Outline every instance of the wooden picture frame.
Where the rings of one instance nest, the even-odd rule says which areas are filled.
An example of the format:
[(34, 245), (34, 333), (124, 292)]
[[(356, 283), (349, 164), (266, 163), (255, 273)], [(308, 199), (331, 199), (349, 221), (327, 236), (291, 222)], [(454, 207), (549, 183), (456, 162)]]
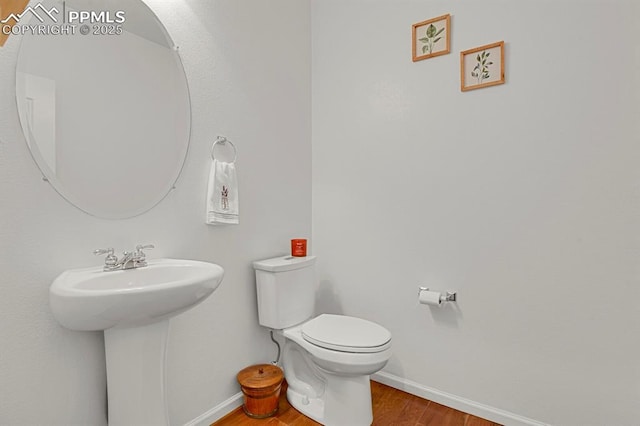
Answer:
[(430, 58), (450, 53), (450, 14), (446, 14), (441, 16), (417, 23), (412, 25), (412, 58), (413, 62)]
[(461, 91), (467, 91), (506, 83), (505, 82), (504, 49), (504, 41), (500, 41), (495, 43), (489, 44), (463, 51), (460, 54), (460, 67)]

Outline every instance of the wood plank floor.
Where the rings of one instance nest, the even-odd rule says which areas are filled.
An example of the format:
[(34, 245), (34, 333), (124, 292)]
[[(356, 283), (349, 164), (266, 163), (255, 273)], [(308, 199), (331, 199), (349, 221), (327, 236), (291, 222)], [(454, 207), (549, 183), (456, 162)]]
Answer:
[[(379, 383), (371, 381), (374, 421), (373, 426), (501, 426), (496, 423), (476, 417), (395, 389)], [(252, 419), (244, 414), (241, 407), (237, 409), (211, 426), (316, 426), (320, 424), (309, 419), (293, 408), (286, 399), (286, 383), (281, 393), (278, 414), (274, 417), (263, 419)]]

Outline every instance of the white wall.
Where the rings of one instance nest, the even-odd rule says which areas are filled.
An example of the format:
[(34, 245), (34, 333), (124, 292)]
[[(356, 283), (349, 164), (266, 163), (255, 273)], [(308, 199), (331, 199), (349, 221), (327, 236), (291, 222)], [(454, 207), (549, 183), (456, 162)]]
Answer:
[[(63, 200), (48, 184), (44, 183), (22, 136), (15, 104), (15, 68), (19, 38), (12, 35), (0, 53), (0, 299), (0, 425), (104, 425), (106, 393), (103, 339), (101, 334), (68, 331), (57, 325), (48, 308), (48, 287), (63, 269), (100, 264), (90, 252), (96, 247), (111, 246), (126, 250), (139, 242), (153, 242), (157, 248), (149, 256), (189, 258), (219, 262), (227, 271), (222, 285), (207, 301), (171, 322), (168, 374), (171, 424), (185, 424), (239, 391), (234, 374), (249, 364), (271, 360), (275, 353), (266, 333), (257, 324), (252, 260), (286, 252), (290, 237), (309, 236), (311, 227), (310, 60), (309, 2), (293, 0), (275, 0), (268, 3), (244, 0), (170, 2), (147, 0), (150, 7), (159, 15), (180, 49), (190, 87), (193, 112), (191, 146), (183, 173), (174, 191), (152, 211), (136, 218), (117, 221), (100, 220), (82, 213)], [(226, 135), (237, 145), (242, 224), (228, 227), (204, 226), (204, 197), (208, 173), (210, 145), (217, 134)]]
[[(640, 416), (639, 270), (640, 240), (640, 123), (639, 49), (636, 35), (640, 12), (637, 1), (503, 1), (312, 0), (313, 251), (319, 258), (322, 300), (319, 308), (368, 318), (386, 326), (393, 334), (394, 354), (385, 371), (425, 386), (542, 422), (563, 426), (636, 425)], [(464, 93), (459, 90), (459, 51), (501, 40), (506, 41), (506, 84)], [(411, 24), (447, 13), (453, 15), (451, 54), (415, 63), (411, 61)], [(422, 285), (459, 291), (459, 303), (438, 310), (417, 304), (417, 288)]]

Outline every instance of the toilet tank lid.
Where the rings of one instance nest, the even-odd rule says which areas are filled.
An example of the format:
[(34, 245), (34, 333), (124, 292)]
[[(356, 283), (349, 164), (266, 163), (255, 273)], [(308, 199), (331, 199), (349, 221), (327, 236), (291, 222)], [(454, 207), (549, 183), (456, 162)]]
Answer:
[(272, 272), (281, 272), (304, 268), (313, 265), (315, 262), (316, 257), (314, 256), (296, 257), (288, 255), (253, 262), (254, 269)]

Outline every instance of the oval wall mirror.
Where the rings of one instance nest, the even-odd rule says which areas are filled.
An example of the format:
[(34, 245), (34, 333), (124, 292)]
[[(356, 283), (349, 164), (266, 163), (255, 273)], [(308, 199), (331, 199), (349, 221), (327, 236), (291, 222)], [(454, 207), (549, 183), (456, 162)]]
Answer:
[[(81, 210), (98, 217), (116, 219), (132, 217), (149, 210), (163, 199), (173, 187), (182, 169), (189, 145), (191, 114), (187, 80), (178, 52), (167, 31), (153, 12), (141, 0), (45, 0), (31, 4), (30, 24), (73, 28), (57, 34), (33, 34), (28, 31), (24, 33), (19, 51), (16, 72), (16, 98), (22, 128), (32, 155), (44, 176), (63, 197)], [(17, 24), (22, 26), (27, 18), (26, 12)]]

